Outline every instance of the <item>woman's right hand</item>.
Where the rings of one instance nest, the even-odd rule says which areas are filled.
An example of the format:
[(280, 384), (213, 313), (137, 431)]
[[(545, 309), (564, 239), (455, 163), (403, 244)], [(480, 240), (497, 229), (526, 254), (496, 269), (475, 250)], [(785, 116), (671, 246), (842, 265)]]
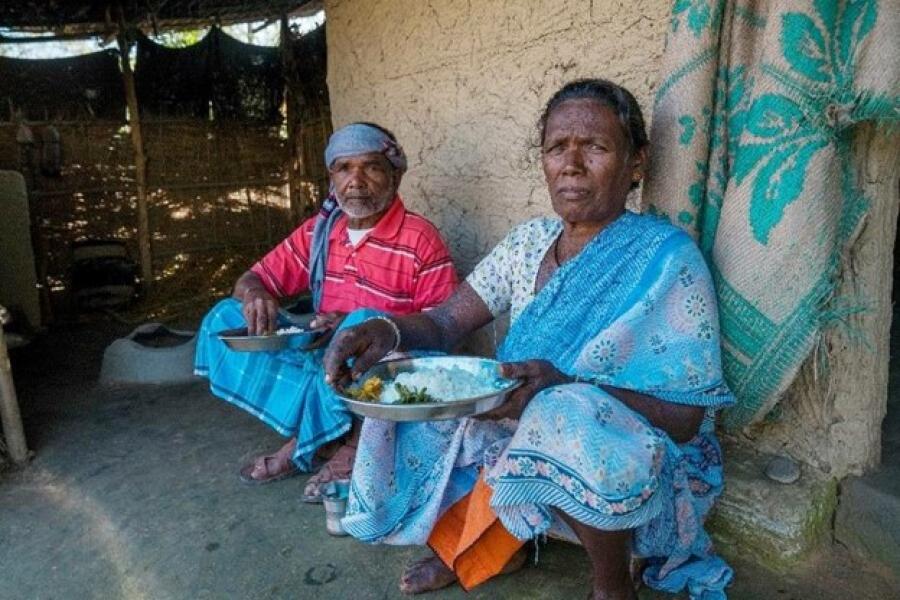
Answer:
[(277, 329), (278, 303), (274, 296), (261, 287), (256, 288), (250, 288), (244, 291), (242, 299), (242, 312), (247, 324), (248, 335), (263, 335), (272, 333)]
[[(326, 351), (323, 362), (326, 381), (334, 387), (341, 388), (351, 383), (391, 352), (397, 342), (395, 329), (383, 319), (378, 318), (367, 320), (360, 324), (340, 331), (333, 338)], [(353, 359), (352, 369), (348, 364), (348, 359)]]

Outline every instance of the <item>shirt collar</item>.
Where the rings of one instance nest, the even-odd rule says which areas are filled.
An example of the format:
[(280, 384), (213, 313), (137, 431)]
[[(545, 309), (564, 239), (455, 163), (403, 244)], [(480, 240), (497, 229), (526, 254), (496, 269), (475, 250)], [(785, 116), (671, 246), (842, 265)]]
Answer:
[[(396, 194), (389, 208), (379, 220), (367, 237), (373, 237), (383, 240), (388, 240), (394, 238), (399, 232), (405, 217), (406, 212), (405, 207), (399, 194)], [(333, 239), (337, 238), (342, 239), (347, 238), (347, 230), (348, 218), (345, 213), (339, 219), (332, 231), (328, 239)]]

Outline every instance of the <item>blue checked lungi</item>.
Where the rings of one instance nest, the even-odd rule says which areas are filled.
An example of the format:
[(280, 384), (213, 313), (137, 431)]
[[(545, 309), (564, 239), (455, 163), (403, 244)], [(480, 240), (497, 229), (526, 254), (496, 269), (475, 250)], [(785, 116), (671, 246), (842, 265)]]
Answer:
[[(217, 303), (203, 319), (196, 349), (194, 372), (209, 379), (211, 393), (247, 411), (286, 437), (297, 436), (297, 445), (292, 460), (302, 471), (312, 470), (312, 460), (317, 448), (349, 432), (352, 422), (352, 416), (325, 381), (321, 363), (324, 350), (305, 352), (291, 349), (278, 352), (239, 352), (230, 350), (217, 336), (219, 332), (246, 326), (239, 301), (229, 298)], [(347, 317), (341, 327), (359, 323), (370, 315), (372, 311), (360, 310)]]

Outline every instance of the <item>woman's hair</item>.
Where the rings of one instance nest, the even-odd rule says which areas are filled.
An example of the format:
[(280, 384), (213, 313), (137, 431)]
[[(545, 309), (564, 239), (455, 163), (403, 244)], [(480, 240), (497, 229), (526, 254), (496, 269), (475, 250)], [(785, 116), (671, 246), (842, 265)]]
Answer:
[(639, 104), (630, 91), (623, 87), (604, 79), (597, 78), (574, 80), (561, 88), (550, 98), (538, 122), (539, 138), (542, 146), (545, 138), (547, 122), (552, 112), (565, 101), (586, 99), (595, 101), (612, 109), (617, 115), (625, 130), (632, 151), (636, 151), (648, 145), (649, 142), (642, 113)]

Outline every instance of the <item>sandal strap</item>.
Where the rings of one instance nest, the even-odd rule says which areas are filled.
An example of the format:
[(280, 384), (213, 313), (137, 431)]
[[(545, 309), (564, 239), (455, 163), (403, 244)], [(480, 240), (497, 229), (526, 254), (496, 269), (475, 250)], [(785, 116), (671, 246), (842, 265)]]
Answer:
[[(277, 461), (277, 455), (260, 455), (254, 461), (254, 467), (250, 474), (250, 477), (256, 480), (268, 479), (282, 474), (290, 470), (293, 465), (288, 465), (288, 467), (282, 471), (269, 469), (270, 462)], [(256, 477), (259, 473), (261, 469), (261, 477)]]

